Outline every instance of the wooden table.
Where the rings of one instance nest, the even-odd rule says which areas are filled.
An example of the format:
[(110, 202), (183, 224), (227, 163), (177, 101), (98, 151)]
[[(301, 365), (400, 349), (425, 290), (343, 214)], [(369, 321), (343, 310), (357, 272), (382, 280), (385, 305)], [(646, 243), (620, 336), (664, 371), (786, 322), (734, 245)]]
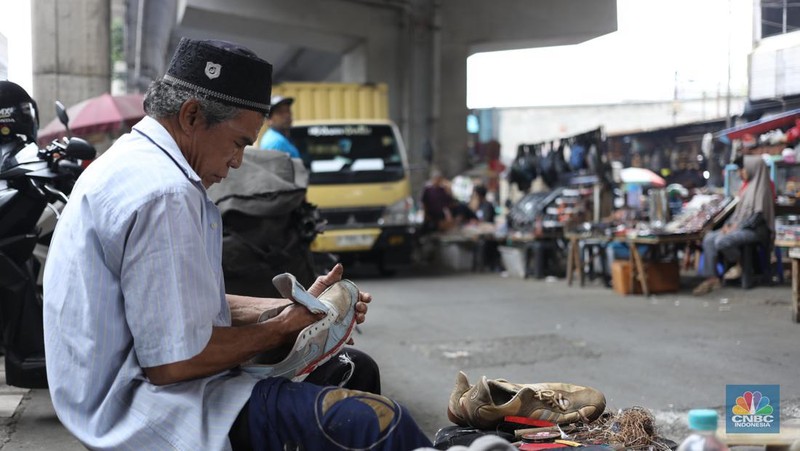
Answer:
[(792, 313), (792, 320), (796, 323), (800, 323), (800, 282), (798, 279), (800, 275), (800, 242), (792, 241), (780, 241), (776, 240), (774, 244), (777, 247), (788, 248), (788, 255), (791, 260), (791, 267), (792, 289), (791, 297)]
[(765, 451), (788, 451), (793, 444), (800, 440), (800, 420), (792, 418), (788, 419), (781, 418), (780, 433), (776, 434), (727, 434), (725, 431), (725, 420), (723, 415), (720, 421), (720, 427), (717, 433), (719, 439), (730, 447), (739, 446), (749, 446), (763, 447)]
[(707, 222), (703, 228), (695, 232), (676, 234), (651, 235), (645, 236), (631, 235), (621, 238), (616, 238), (628, 243), (630, 249), (631, 271), (631, 291), (632, 293), (637, 279), (641, 285), (642, 291), (645, 296), (649, 296), (649, 292), (646, 275), (642, 258), (637, 249), (637, 245), (642, 244), (654, 245), (690, 243), (696, 241), (701, 241), (705, 234), (727, 219), (736, 207), (738, 200), (734, 198), (731, 200)]
[(474, 228), (444, 233), (431, 234), (431, 238), (441, 244), (454, 244), (463, 246), (467, 248), (471, 256), (470, 263), (470, 269), (474, 272), (482, 272), (485, 268), (485, 264), (483, 252), (487, 242), (496, 242), (500, 239), (491, 231), (487, 230), (478, 230)]
[(649, 296), (649, 291), (646, 274), (642, 257), (638, 251), (637, 245), (643, 244), (650, 245), (678, 244), (695, 242), (702, 239), (704, 232), (699, 232), (695, 233), (660, 235), (636, 236), (638, 235), (630, 235), (620, 239), (628, 244), (630, 251), (631, 273), (631, 292), (634, 292), (635, 283), (638, 281), (645, 296)]
[[(543, 277), (546, 272), (544, 269), (539, 267), (538, 262), (540, 257), (536, 252), (542, 252), (546, 243), (551, 243), (550, 248), (555, 249), (558, 247), (556, 242), (564, 238), (563, 232), (561, 228), (548, 228), (536, 234), (531, 232), (525, 233), (516, 232), (508, 234), (501, 243), (507, 245), (521, 248), (524, 254), (524, 265), (525, 277), (532, 276), (539, 278)], [(534, 268), (531, 272), (531, 260), (534, 259)]]
[[(585, 285), (584, 263), (581, 248), (581, 243), (595, 246), (599, 245), (604, 248), (606, 244), (613, 240), (613, 238), (593, 233), (565, 232), (564, 237), (568, 242), (567, 265), (567, 284), (571, 287), (574, 273), (577, 270), (581, 286)], [(601, 255), (602, 260), (606, 258), (606, 255)], [(603, 267), (607, 266), (603, 263)]]

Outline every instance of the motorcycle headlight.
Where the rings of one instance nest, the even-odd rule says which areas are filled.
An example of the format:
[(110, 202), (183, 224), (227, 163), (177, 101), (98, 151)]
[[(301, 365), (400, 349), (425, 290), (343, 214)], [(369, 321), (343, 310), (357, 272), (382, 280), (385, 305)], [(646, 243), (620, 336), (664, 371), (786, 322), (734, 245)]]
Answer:
[(407, 197), (388, 206), (384, 211), (382, 216), (378, 222), (380, 225), (393, 226), (400, 226), (412, 224), (415, 218), (414, 203), (412, 197)]

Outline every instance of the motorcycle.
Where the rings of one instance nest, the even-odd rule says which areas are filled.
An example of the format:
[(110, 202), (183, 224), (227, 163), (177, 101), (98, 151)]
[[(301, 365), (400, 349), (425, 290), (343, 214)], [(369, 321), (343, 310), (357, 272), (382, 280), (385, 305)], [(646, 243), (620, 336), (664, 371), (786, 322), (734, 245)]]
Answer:
[[(91, 144), (81, 138), (69, 137), (54, 141), (41, 149), (17, 141), (3, 142), (0, 146), (0, 323), (5, 354), (6, 384), (24, 388), (47, 388), (44, 348), (42, 306), (42, 293), (38, 283), (51, 233), (61, 209), (68, 202), (68, 194), (83, 169), (81, 162), (94, 159), (97, 151)], [(57, 115), (69, 132), (66, 109), (56, 101)]]

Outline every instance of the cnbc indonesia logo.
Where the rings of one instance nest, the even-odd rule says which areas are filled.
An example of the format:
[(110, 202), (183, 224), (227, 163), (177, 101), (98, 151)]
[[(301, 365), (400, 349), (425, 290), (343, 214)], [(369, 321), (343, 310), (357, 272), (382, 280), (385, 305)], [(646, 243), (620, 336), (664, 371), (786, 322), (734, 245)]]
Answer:
[(772, 421), (774, 421), (773, 408), (770, 404), (770, 400), (759, 391), (752, 392), (748, 391), (736, 399), (736, 404), (732, 409), (733, 416), (732, 419), (735, 424), (742, 425), (738, 427), (751, 426), (759, 427), (762, 426), (770, 426)]
[(727, 388), (727, 398), (729, 410), (727, 413), (726, 432), (731, 433), (779, 433), (779, 385), (749, 386), (728, 386)]

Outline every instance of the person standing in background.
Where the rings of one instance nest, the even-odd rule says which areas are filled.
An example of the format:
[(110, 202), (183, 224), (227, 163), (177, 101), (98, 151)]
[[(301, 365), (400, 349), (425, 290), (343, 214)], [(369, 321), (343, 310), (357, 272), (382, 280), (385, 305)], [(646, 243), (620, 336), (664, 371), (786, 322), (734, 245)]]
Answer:
[(261, 139), (260, 144), (260, 148), (264, 150), (274, 150), (288, 153), (293, 158), (301, 158), (297, 148), (289, 139), (289, 135), (293, 120), (291, 107), (294, 101), (293, 97), (284, 97), (275, 95), (271, 100), (271, 106), (268, 115), (268, 121), (269, 127)]
[(423, 190), (421, 197), (421, 202), (423, 206), (424, 216), (422, 231), (423, 233), (436, 232), (441, 231), (446, 228), (445, 225), (452, 217), (451, 213), (449, 209), (453, 199), (447, 182), (440, 170), (434, 169), (430, 172), (430, 177)]

